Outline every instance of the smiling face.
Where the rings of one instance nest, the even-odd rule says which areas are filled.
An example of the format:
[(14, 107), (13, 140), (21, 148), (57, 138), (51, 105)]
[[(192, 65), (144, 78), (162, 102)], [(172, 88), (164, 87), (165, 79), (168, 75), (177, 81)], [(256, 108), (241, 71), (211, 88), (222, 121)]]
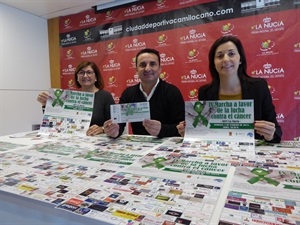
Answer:
[(215, 67), (218, 73), (220, 78), (230, 77), (234, 76), (238, 76), (238, 70), (240, 63), (240, 55), (235, 44), (230, 41), (220, 45), (216, 50), (215, 53), (214, 61)]
[(155, 85), (161, 71), (161, 67), (159, 64), (158, 56), (153, 53), (143, 53), (139, 55), (137, 59), (137, 67), (136, 69), (142, 84), (151, 84)]
[(95, 73), (92, 67), (90, 66), (89, 66), (82, 68), (77, 74), (77, 80), (84, 90), (85, 89), (91, 87), (93, 87), (96, 81), (96, 78)]

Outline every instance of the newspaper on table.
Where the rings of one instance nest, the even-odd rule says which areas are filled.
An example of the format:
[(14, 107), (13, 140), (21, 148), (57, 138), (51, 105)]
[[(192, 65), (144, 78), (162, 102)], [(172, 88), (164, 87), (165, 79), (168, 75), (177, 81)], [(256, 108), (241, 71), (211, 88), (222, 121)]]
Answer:
[(47, 101), (42, 122), (39, 133), (41, 135), (45, 134), (46, 135), (64, 134), (65, 135), (84, 135), (90, 124), (93, 111), (94, 99), (94, 93), (60, 89), (49, 89), (49, 97)]
[(285, 224), (300, 224), (300, 215), (299, 211), (300, 203), (300, 173), (293, 171), (270, 169), (256, 167), (237, 167), (231, 185), (220, 220), (220, 224), (239, 224), (243, 225), (268, 224), (276, 225)]

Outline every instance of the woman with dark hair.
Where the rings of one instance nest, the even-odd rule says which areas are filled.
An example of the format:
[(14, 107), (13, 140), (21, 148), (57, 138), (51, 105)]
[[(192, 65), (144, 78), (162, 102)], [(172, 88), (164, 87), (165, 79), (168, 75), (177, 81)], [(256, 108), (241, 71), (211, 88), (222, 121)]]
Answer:
[[(76, 67), (74, 77), (76, 87), (81, 91), (86, 92), (91, 92), (95, 94), (94, 99), (93, 113), (92, 116), (90, 126), (86, 133), (89, 136), (91, 136), (99, 134), (104, 133), (103, 124), (106, 120), (110, 119), (110, 105), (115, 104), (114, 100), (111, 94), (103, 89), (104, 87), (104, 83), (103, 78), (98, 67), (94, 62), (90, 61), (83, 61)], [(49, 94), (45, 92), (41, 92), (38, 96), (37, 100), (42, 104), (42, 107), (45, 107)]]
[[(268, 86), (267, 81), (261, 78), (252, 78), (247, 73), (247, 63), (244, 49), (240, 40), (234, 36), (222, 36), (213, 43), (209, 52), (209, 69), (212, 76), (212, 82), (199, 88), (198, 99), (202, 101), (209, 100), (237, 100), (252, 99), (254, 102), (254, 120), (255, 139), (263, 139), (269, 142), (279, 143), (281, 140), (282, 132), (281, 128), (276, 119), (276, 115), (275, 108), (272, 102), (272, 98)], [(185, 128), (185, 123), (181, 122), (177, 127), (179, 132), (183, 137)]]

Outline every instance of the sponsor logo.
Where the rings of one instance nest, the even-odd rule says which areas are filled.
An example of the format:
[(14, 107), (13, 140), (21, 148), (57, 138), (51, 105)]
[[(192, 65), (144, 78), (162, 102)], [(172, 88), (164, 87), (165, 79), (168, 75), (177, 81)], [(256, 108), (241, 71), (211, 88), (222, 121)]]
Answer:
[(80, 54), (81, 58), (92, 57), (98, 56), (98, 51), (97, 49), (93, 49), (93, 48), (89, 46), (85, 49), (87, 50), (82, 51)]
[(279, 123), (284, 123), (284, 118), (285, 118), (283, 113), (277, 113), (276, 118)]
[(268, 85), (269, 90), (272, 95), (275, 91), (275, 88), (270, 85)]
[(160, 10), (168, 8), (165, 4), (166, 2), (166, 0), (157, 0), (156, 3), (157, 8), (154, 10)]
[(69, 29), (72, 28), (71, 23), (72, 22), (71, 19), (68, 18), (64, 20), (64, 27), (65, 29)]
[(225, 35), (225, 34), (229, 34), (232, 33), (233, 29), (234, 29), (234, 25), (230, 23), (226, 23), (228, 24), (223, 25), (221, 29), (221, 33)]
[(105, 30), (100, 30), (99, 32), (100, 38), (106, 38), (112, 36), (114, 36), (122, 34), (123, 27), (121, 26), (123, 25), (117, 25), (119, 26), (110, 27), (109, 29)]
[(66, 34), (65, 38), (62, 38), (61, 40), (61, 44), (62, 46), (66, 46), (72, 44), (76, 44), (77, 40), (77, 38), (73, 36), (69, 35), (71, 34)]
[(125, 17), (129, 16), (140, 15), (138, 14), (143, 14), (145, 11), (144, 5), (132, 5), (132, 6), (126, 9), (125, 8), (124, 15)]
[(91, 30), (87, 29), (89, 30), (84, 31), (84, 42), (93, 41), (92, 34)]
[(114, 62), (116, 61), (112, 59), (108, 61), (110, 62), (108, 63), (103, 65), (103, 70), (106, 71), (120, 70), (120, 63), (118, 62)]
[(132, 68), (136, 68), (136, 57), (134, 56), (131, 60), (131, 62)]
[(107, 52), (109, 52), (109, 53), (113, 52), (116, 46), (115, 45), (113, 42), (111, 42), (107, 44), (106, 47)]
[(73, 54), (73, 50), (72, 49), (68, 49), (66, 52), (66, 60), (74, 59)]
[(202, 32), (197, 32), (197, 31), (193, 29), (189, 31), (188, 34), (185, 35), (180, 37), (180, 42), (181, 44), (192, 43), (204, 41), (206, 41), (206, 34)]
[(198, 90), (197, 89), (193, 89), (189, 91), (188, 94), (188, 98), (191, 99), (197, 99), (198, 97)]
[(172, 56), (168, 56), (164, 53), (162, 53), (160, 54), (161, 60), (161, 65), (174, 65), (175, 61), (174, 57)]
[(119, 102), (119, 98), (113, 91), (111, 94), (116, 104), (120, 103)]
[(197, 70), (193, 69), (194, 70), (191, 70), (189, 74), (183, 75), (181, 77), (181, 83), (191, 83), (206, 82), (207, 80), (207, 75), (204, 73), (198, 73)]
[(269, 39), (266, 40), (261, 42), (259, 48), (261, 52), (262, 53), (257, 55), (259, 56), (272, 55), (275, 55), (279, 53), (274, 51), (275, 43), (273, 40)]
[(299, 42), (295, 44), (294, 45), (294, 52), (300, 53), (300, 42)]
[(199, 61), (198, 57), (200, 53), (197, 49), (192, 49), (190, 50), (189, 50), (187, 54), (188, 62), (189, 63), (200, 62), (200, 59)]
[(126, 80), (126, 85), (128, 86), (132, 86), (140, 82), (140, 80), (138, 74), (136, 74), (132, 76), (134, 77), (132, 78), (130, 78)]
[(114, 85), (116, 82), (116, 77), (114, 75), (110, 75), (112, 76), (109, 76), (108, 81), (109, 86), (110, 85)]
[(107, 12), (106, 10), (105, 17), (107, 19), (113, 19), (112, 15), (113, 17), (113, 10), (108, 10)]
[(271, 21), (273, 20), (269, 17), (265, 17), (262, 22), (263, 23), (256, 24), (252, 26), (251, 27), (251, 33), (254, 34), (268, 33), (269, 32), (283, 31), (285, 27), (284, 26), (284, 22), (282, 21)]
[(157, 41), (157, 43), (162, 44), (163, 44), (167, 41), (168, 37), (164, 34), (160, 35), (159, 34)]
[(84, 19), (79, 22), (79, 26), (85, 26), (89, 25), (96, 24), (97, 21), (96, 17), (91, 17), (90, 15), (86, 15)]
[(260, 50), (264, 52), (271, 50), (275, 45), (275, 42), (269, 39), (270, 40), (263, 41), (260, 46)]
[(264, 64), (262, 69), (253, 70), (251, 73), (253, 77), (268, 78), (284, 78), (285, 72), (283, 68), (277, 67), (273, 67), (273, 65), (268, 63)]
[(156, 5), (159, 7), (163, 6), (165, 4), (166, 0), (157, 0)]
[(69, 89), (73, 89), (74, 87), (74, 80), (72, 79), (70, 79), (67, 83)]
[(68, 68), (63, 68), (62, 71), (62, 75), (73, 75), (75, 73), (76, 67), (72, 67), (74, 66), (71, 64), (70, 64), (66, 67)]
[(135, 38), (135, 39), (132, 40), (132, 43), (126, 44), (125, 47), (125, 51), (135, 51), (140, 50), (144, 48), (146, 48), (146, 43)]
[(279, 98), (275, 96), (276, 89), (272, 86), (270, 85), (268, 85), (268, 88), (272, 97), (273, 101), (278, 100), (279, 100)]
[(169, 74), (168, 73), (164, 71), (165, 72), (161, 72), (159, 75), (159, 76), (162, 80), (166, 81), (169, 76)]
[(298, 91), (294, 91), (294, 99), (296, 100), (300, 100), (300, 90), (296, 90)]

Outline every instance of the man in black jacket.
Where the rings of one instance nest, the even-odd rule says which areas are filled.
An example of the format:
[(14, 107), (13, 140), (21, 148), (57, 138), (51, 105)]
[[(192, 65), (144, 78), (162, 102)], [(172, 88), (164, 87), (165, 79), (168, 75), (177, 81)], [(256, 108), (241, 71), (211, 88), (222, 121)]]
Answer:
[[(140, 83), (136, 85), (126, 88), (123, 92), (120, 98), (120, 104), (126, 103), (141, 102), (148, 101), (150, 106), (150, 113), (151, 119), (146, 119), (142, 122), (135, 122), (131, 123), (133, 133), (140, 135), (150, 135), (162, 138), (163, 137), (179, 136), (179, 134), (176, 125), (185, 118), (185, 113), (184, 100), (180, 91), (177, 87), (164, 81), (159, 78), (161, 71), (160, 56), (158, 50), (146, 48), (138, 52), (136, 56), (136, 69), (140, 79)], [(104, 130), (107, 135), (114, 138), (120, 136), (123, 132), (126, 124), (119, 124), (115, 123), (111, 120), (109, 120), (104, 123)]]

